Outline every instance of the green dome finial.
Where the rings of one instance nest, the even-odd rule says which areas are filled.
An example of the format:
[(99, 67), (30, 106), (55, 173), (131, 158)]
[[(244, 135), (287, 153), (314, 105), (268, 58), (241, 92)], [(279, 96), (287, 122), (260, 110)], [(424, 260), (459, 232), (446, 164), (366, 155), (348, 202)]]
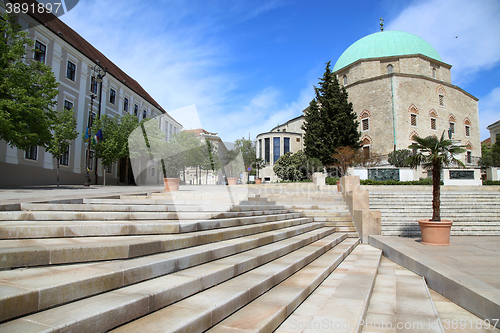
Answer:
[(384, 31), (384, 21), (382, 17), (380, 19), (380, 30), (383, 31)]

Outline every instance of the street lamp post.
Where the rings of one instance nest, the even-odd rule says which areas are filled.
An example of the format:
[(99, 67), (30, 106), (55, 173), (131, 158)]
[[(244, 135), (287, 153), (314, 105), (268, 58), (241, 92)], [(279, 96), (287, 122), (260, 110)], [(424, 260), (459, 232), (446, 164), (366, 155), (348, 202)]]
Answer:
[(88, 187), (90, 185), (89, 172), (90, 154), (91, 126), (93, 103), (94, 100), (97, 96), (92, 92), (90, 95), (91, 100), (89, 113), (88, 118), (88, 124), (87, 135), (88, 133), (87, 140), (88, 138), (87, 149), (86, 168), (85, 181), (84, 186)]
[[(101, 67), (100, 62), (99, 60), (96, 60), (97, 65), (93, 67), (93, 70), (95, 74), (95, 80), (99, 85), (99, 104), (98, 108), (97, 119), (100, 119), (101, 113), (102, 93), (103, 83), (103, 79), (104, 77), (107, 73), (107, 68), (105, 67), (106, 68)], [(95, 161), (95, 183), (97, 186), (98, 182), (98, 160), (96, 156)]]
[[(91, 101), (88, 119), (88, 144), (87, 149), (86, 168), (85, 181), (84, 186), (90, 186), (89, 170), (90, 158), (91, 132), (92, 120), (93, 102), (96, 97), (97, 99), (97, 89), (94, 93), (94, 83), (101, 83), (101, 96), (102, 94), (102, 80), (107, 72), (106, 68), (103, 69), (99, 64), (98, 60), (98, 64), (91, 68), (93, 73), (92, 77), (93, 77), (94, 82), (91, 81), (91, 91), (90, 95)], [(97, 163), (95, 163), (96, 175), (96, 185), (97, 183)], [(101, 99), (99, 99), (99, 117), (100, 115), (100, 103)]]

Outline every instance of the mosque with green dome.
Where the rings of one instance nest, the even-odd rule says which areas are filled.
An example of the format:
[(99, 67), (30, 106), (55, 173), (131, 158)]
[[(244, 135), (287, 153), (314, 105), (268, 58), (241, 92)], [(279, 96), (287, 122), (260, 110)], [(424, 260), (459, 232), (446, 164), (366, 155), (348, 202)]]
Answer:
[[(396, 149), (406, 149), (411, 143), (414, 136), (425, 137), (431, 135), (439, 136), (445, 131), (451, 130), (453, 139), (458, 143), (465, 146), (467, 150), (460, 158), (466, 165), (474, 166), (481, 155), (478, 106), (478, 99), (452, 83), (450, 73), (451, 65), (444, 62), (436, 50), (428, 42), (417, 36), (403, 31), (381, 31), (361, 38), (346, 49), (338, 59), (333, 68), (340, 84), (345, 86), (360, 124), (359, 128), (365, 154), (381, 156), (386, 162), (388, 154)], [(257, 155), (263, 158), (268, 165), (263, 172), (263, 178), (272, 181), (277, 179), (271, 169), (277, 157), (289, 151), (295, 152), (303, 148), (303, 132), (300, 125), (304, 122), (304, 117), (300, 116), (257, 136)]]

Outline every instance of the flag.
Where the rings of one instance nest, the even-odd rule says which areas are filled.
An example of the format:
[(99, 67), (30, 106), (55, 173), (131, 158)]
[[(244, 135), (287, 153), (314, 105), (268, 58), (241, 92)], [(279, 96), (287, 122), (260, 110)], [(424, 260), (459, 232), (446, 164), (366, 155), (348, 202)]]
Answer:
[(84, 141), (89, 141), (89, 129), (87, 126), (86, 133), (84, 139)]
[(99, 130), (96, 134), (93, 139), (93, 143), (95, 144), (98, 143), (103, 140), (103, 137), (102, 130)]

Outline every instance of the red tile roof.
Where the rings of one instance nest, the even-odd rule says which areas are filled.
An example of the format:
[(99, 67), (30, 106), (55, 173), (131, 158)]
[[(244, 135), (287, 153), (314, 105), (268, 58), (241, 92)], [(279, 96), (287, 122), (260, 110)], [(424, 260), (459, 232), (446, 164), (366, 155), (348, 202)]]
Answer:
[[(166, 112), (143, 88), (138, 82), (124, 72), (103, 54), (72, 29), (52, 14), (46, 13), (39, 14), (36, 10), (35, 13), (30, 13), (31, 17), (38, 21), (57, 36), (71, 45), (87, 57), (91, 61), (95, 63), (97, 59), (101, 66), (107, 68), (108, 73), (146, 100), (161, 111)], [(12, 2), (21, 3), (35, 4), (38, 2), (34, 0), (26, 0), (22, 1), (18, 0), (11, 0)]]
[(491, 146), (491, 138), (488, 138), (484, 140), (481, 142), (481, 146), (482, 144), (486, 144), (490, 146)]
[(192, 129), (190, 130), (186, 130), (186, 132), (193, 132), (198, 136), (202, 134), (202, 133), (205, 134), (210, 134), (210, 133), (203, 129)]

